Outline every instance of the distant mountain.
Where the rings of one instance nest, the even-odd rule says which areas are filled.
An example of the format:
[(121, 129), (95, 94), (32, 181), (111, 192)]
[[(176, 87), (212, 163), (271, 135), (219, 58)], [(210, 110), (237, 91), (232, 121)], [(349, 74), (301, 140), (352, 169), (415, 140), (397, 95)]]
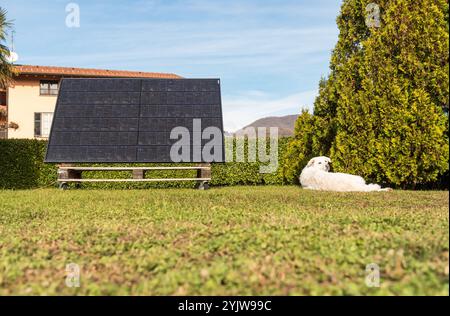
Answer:
[(260, 127), (264, 127), (268, 128), (273, 127), (278, 127), (278, 133), (280, 137), (293, 136), (294, 132), (295, 123), (299, 115), (286, 115), (288, 116), (276, 117), (268, 117), (257, 120), (254, 122), (237, 131), (235, 134), (237, 136), (244, 136), (244, 130), (249, 127), (257, 128)]

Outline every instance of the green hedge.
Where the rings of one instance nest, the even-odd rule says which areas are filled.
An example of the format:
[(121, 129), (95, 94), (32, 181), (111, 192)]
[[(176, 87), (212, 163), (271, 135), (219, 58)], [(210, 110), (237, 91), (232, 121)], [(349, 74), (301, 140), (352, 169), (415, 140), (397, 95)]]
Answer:
[[(56, 164), (47, 164), (43, 162), (47, 145), (46, 141), (19, 139), (15, 140), (0, 140), (0, 189), (23, 189), (44, 187), (56, 185), (57, 169)], [(278, 172), (271, 174), (260, 174), (259, 169), (261, 164), (259, 162), (249, 163), (232, 162), (212, 165), (212, 178), (211, 185), (216, 186), (243, 185), (285, 184), (281, 171), (282, 156), (290, 138), (280, 138), (279, 143), (279, 163)], [(83, 186), (93, 188), (139, 188), (162, 187), (193, 187), (195, 182), (158, 182), (156, 183), (95, 183), (83, 184)], [(147, 173), (147, 177), (158, 178), (181, 177), (194, 177), (197, 171), (152, 171)], [(125, 178), (130, 177), (130, 172), (83, 172), (83, 178)], [(108, 164), (108, 166), (155, 166), (159, 164)], [(89, 166), (100, 166), (97, 164), (89, 164)]]
[(48, 185), (56, 181), (56, 169), (54, 165), (48, 164), (44, 164), (43, 159), (46, 149), (46, 142), (34, 140), (0, 140), (0, 188), (17, 189), (34, 188)]

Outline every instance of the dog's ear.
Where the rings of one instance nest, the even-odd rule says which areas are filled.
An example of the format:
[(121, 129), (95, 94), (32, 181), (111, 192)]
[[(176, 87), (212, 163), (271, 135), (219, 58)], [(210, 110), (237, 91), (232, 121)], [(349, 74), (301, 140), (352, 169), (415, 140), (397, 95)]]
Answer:
[(310, 167), (314, 164), (315, 160), (314, 158), (312, 159), (308, 162), (307, 167)]

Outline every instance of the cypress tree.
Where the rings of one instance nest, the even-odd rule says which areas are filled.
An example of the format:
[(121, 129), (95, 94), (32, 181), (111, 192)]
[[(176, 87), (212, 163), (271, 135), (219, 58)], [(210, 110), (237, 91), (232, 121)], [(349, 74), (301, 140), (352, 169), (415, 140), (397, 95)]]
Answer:
[[(344, 0), (337, 22), (340, 30), (339, 40), (333, 52), (330, 66), (331, 74), (321, 89), (315, 104), (315, 122), (326, 122), (325, 126), (314, 125), (314, 134), (326, 132), (330, 139), (324, 143), (322, 150), (331, 156), (336, 171), (348, 172), (361, 175), (370, 180), (401, 186), (411, 186), (436, 180), (438, 176), (448, 170), (448, 117), (445, 113), (448, 109), (449, 88), (448, 77), (449, 70), (448, 57), (449, 50), (448, 15), (448, 4), (446, 0), (422, 0), (418, 1), (402, 0)], [(379, 9), (379, 25), (366, 24), (368, 4), (375, 1)]]

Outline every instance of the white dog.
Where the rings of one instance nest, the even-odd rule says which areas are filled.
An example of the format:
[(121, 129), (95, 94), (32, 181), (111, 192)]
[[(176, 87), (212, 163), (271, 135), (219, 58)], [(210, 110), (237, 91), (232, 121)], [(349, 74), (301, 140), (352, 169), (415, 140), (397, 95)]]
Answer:
[(379, 184), (366, 184), (365, 180), (362, 177), (349, 174), (339, 173), (333, 173), (329, 172), (330, 169), (331, 159), (327, 157), (317, 157), (310, 160), (305, 168), (303, 169), (299, 179), (302, 187), (306, 189), (327, 191), (350, 192), (362, 192), (385, 191), (390, 191), (393, 189), (387, 188), (382, 189)]

